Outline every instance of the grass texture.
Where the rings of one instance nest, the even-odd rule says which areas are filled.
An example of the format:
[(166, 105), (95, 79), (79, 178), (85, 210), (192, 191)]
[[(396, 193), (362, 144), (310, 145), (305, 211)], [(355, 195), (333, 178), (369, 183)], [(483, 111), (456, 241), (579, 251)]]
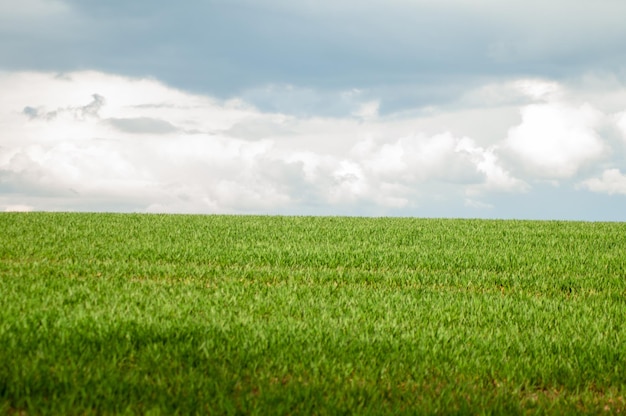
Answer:
[(605, 223), (385, 218), (231, 216), (38, 213), (0, 213), (0, 414), (504, 414), (625, 413), (626, 409), (626, 223)]

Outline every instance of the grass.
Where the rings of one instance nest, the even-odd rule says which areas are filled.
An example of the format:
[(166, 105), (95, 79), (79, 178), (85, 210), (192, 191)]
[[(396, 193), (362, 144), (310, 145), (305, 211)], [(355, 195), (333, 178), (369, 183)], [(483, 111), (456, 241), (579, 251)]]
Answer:
[(323, 217), (181, 216), (172, 215), (0, 213), (0, 414), (86, 414), (119, 413), (180, 414), (278, 414), (485, 413), (508, 414), (618, 413), (626, 411), (626, 223), (602, 223)]

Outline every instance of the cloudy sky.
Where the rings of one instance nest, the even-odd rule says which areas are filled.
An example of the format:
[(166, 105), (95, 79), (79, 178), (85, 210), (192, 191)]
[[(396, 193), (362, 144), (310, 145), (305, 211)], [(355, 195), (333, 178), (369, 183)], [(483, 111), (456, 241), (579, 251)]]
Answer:
[(624, 0), (371, 0), (367, 2), (351, 0), (107, 0), (0, 0), (0, 210), (91, 211), (509, 218), (608, 220), (626, 221), (626, 4)]

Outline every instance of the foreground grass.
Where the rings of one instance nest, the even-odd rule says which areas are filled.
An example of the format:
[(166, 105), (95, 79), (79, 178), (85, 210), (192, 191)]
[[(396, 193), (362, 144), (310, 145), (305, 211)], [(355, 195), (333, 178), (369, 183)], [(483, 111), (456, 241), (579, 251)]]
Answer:
[(626, 411), (626, 224), (514, 221), (79, 214), (0, 214), (0, 413), (165, 413), (335, 414), (340, 413), (598, 413)]

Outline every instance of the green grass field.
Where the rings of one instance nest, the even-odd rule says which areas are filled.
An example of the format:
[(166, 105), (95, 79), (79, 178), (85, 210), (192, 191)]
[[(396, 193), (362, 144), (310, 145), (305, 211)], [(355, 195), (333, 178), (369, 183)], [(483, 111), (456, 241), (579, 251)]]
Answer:
[(626, 413), (626, 223), (603, 223), (367, 218), (0, 213), (0, 414), (195, 414), (263, 414), (500, 413), (505, 414)]

